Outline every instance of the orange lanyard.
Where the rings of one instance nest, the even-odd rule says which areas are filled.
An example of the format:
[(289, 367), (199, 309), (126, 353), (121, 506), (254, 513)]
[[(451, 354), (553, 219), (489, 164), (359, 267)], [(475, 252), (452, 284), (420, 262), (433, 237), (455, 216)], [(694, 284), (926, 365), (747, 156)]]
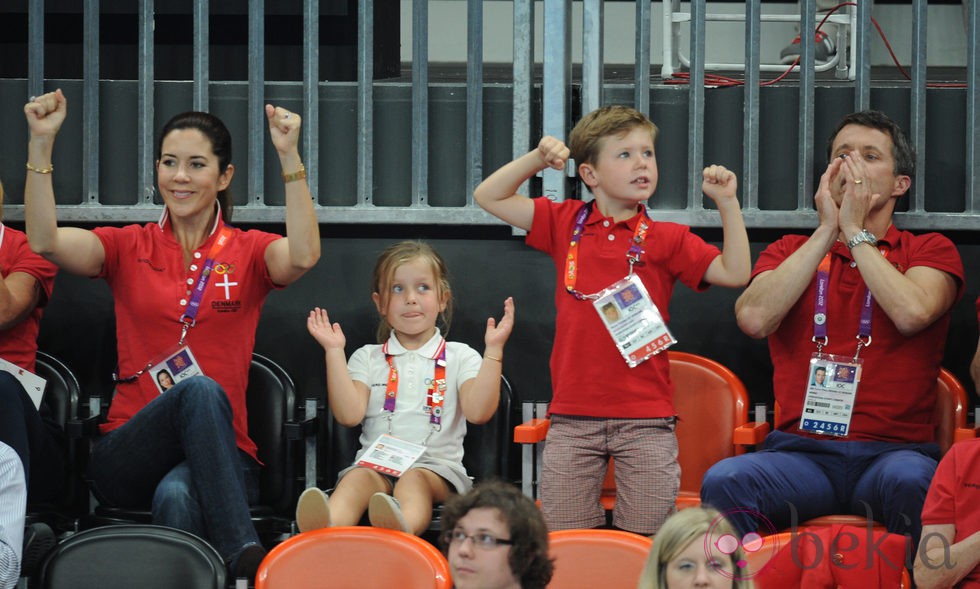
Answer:
[[(587, 295), (575, 289), (578, 271), (578, 257), (579, 245), (586, 221), (593, 207), (594, 201), (582, 206), (576, 217), (566, 259), (564, 278), (564, 284), (567, 292), (579, 300), (595, 299), (597, 295)], [(650, 220), (643, 209), (642, 218), (638, 220), (626, 257), (629, 263), (629, 276), (633, 275), (633, 266), (638, 262), (644, 253), (643, 247), (650, 224)]]
[[(436, 355), (433, 381), (429, 387), (427, 397), (427, 404), (430, 416), (430, 423), (437, 432), (441, 427), (441, 420), (446, 390), (446, 341), (443, 337)], [(382, 346), (382, 351), (389, 366), (389, 373), (386, 388), (384, 406), (384, 410), (390, 413), (394, 413), (398, 390), (398, 372), (394, 363), (394, 356), (388, 353), (388, 342)]]

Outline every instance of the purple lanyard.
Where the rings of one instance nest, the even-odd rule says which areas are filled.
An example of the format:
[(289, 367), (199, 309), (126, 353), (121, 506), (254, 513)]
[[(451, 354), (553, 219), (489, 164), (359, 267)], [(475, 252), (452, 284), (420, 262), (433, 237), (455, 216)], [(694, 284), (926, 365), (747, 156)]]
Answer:
[[(587, 295), (575, 289), (578, 271), (578, 247), (586, 221), (594, 205), (593, 200), (580, 208), (577, 214), (566, 259), (565, 276), (564, 280), (566, 291), (579, 300), (593, 299), (598, 298), (594, 295)], [(650, 224), (644, 207), (642, 211), (643, 218), (638, 221), (626, 257), (629, 263), (629, 276), (633, 275), (633, 265), (638, 263), (644, 252), (643, 247)]]
[(182, 332), (178, 345), (182, 345), (186, 337), (188, 330), (196, 324), (196, 315), (198, 314), (203, 296), (217, 257), (230, 240), (232, 236), (232, 230), (228, 225), (223, 225), (215, 241), (210, 248), (205, 262), (194, 288), (185, 311), (180, 318), (182, 325)]
[[(824, 257), (818, 267), (816, 282), (813, 341), (817, 344), (817, 353), (821, 353), (823, 347), (828, 344), (827, 327), (827, 300), (829, 285), (829, 277), (831, 262), (831, 255), (829, 251)], [(862, 348), (871, 346), (871, 336), (873, 305), (873, 297), (870, 290), (866, 285), (860, 316), (858, 334), (858, 346), (855, 355), (856, 360)], [(889, 249), (883, 245), (880, 250), (881, 254), (887, 258)]]

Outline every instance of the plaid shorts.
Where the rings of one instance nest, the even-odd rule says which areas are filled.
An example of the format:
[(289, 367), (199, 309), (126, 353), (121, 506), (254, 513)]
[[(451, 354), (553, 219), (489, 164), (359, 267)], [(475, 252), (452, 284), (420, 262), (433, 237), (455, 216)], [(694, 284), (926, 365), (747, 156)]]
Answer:
[(623, 419), (552, 415), (544, 453), (541, 492), (542, 511), (550, 530), (600, 527), (606, 523), (605, 512), (600, 502), (600, 495), (609, 457), (615, 458), (616, 499), (612, 522), (615, 527), (646, 535), (654, 534), (670, 514), (674, 512), (680, 479), (680, 468), (677, 460), (678, 446), (674, 431), (676, 418)]

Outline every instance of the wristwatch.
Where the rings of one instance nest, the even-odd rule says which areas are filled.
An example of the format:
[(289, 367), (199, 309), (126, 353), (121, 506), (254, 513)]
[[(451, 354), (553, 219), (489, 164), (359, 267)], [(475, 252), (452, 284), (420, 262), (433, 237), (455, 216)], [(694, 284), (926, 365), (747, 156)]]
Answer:
[(863, 243), (867, 243), (875, 247), (877, 246), (877, 239), (875, 235), (863, 228), (862, 230), (849, 239), (846, 244), (849, 250), (853, 249), (856, 246)]

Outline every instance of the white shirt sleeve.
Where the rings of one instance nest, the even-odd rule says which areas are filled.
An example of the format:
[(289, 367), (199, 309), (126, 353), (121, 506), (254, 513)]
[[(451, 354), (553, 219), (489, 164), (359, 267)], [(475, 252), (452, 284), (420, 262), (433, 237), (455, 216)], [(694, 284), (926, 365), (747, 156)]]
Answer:
[(24, 470), (20, 458), (15, 451), (6, 444), (0, 443), (0, 588), (7, 589), (15, 587), (19, 579), (23, 542), (27, 493)]

